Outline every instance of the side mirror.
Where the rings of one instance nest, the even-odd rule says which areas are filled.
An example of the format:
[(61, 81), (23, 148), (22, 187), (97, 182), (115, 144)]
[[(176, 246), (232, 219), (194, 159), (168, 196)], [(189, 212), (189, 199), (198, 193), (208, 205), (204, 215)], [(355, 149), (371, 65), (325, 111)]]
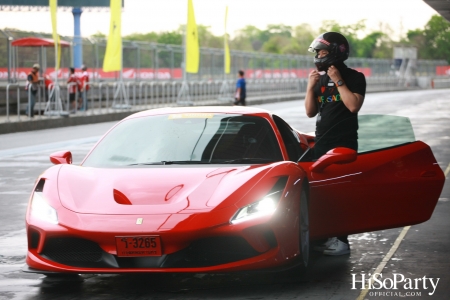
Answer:
[(50, 155), (50, 160), (53, 164), (57, 165), (58, 164), (72, 164), (72, 155), (70, 151), (57, 151), (59, 152), (55, 152)]
[(309, 170), (312, 172), (321, 173), (324, 169), (333, 164), (344, 164), (354, 162), (357, 158), (357, 152), (352, 149), (342, 147), (338, 147), (333, 149), (329, 151), (324, 155), (319, 158), (314, 164), (310, 166)]

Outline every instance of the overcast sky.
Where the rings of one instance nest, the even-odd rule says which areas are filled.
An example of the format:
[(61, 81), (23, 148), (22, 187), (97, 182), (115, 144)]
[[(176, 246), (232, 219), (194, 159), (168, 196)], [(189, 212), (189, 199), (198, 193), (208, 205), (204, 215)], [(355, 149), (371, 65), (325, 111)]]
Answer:
[[(261, 29), (265, 29), (267, 24), (282, 24), (293, 26), (308, 23), (315, 29), (319, 28), (323, 20), (334, 20), (343, 25), (355, 24), (359, 20), (366, 19), (366, 24), (369, 29), (379, 29), (381, 24), (388, 24), (395, 32), (394, 40), (411, 29), (422, 28), (436, 11), (421, 0), (249, 0), (193, 0), (195, 15), (198, 24), (209, 26), (212, 32), (217, 35), (222, 35), (224, 31), (224, 23), (225, 7), (228, 6), (228, 33), (233, 36), (234, 31), (241, 29), (247, 25), (253, 25)], [(122, 34), (157, 32), (174, 30), (186, 22), (187, 8), (187, 0), (125, 0), (125, 5), (122, 15)], [(13, 28), (30, 31), (51, 32), (51, 23), (49, 11), (44, 9), (27, 11), (15, 11), (4, 10), (0, 12), (0, 29)], [(86, 37), (98, 32), (109, 34), (109, 11), (105, 9), (101, 11), (84, 9), (81, 19), (81, 34)], [(62, 35), (73, 36), (73, 17), (70, 8), (65, 10), (60, 9), (57, 14), (58, 21), (58, 33)]]

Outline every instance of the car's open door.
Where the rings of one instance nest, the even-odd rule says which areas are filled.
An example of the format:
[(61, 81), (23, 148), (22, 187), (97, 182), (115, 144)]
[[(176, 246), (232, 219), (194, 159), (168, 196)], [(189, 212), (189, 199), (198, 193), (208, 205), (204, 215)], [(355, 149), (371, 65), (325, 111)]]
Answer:
[[(335, 149), (317, 159), (311, 155), (313, 148), (301, 158), (299, 164), (307, 171), (310, 188), (310, 220), (312, 238), (326, 237), (392, 228), (424, 222), (430, 218), (441, 193), (445, 178), (442, 170), (437, 163), (429, 146), (421, 141), (416, 141), (409, 119), (404, 117), (381, 115), (363, 115), (359, 117), (358, 143), (359, 141), (358, 153), (346, 148)], [(326, 134), (337, 133), (332, 130)], [(340, 130), (338, 123), (335, 130)]]

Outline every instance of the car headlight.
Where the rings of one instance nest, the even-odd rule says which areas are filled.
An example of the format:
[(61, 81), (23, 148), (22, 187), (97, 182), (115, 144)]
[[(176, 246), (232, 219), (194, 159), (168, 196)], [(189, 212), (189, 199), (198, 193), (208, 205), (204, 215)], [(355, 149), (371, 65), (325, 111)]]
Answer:
[(241, 208), (236, 213), (231, 219), (230, 223), (234, 224), (238, 223), (252, 219), (264, 216), (271, 215), (276, 211), (277, 206), (280, 199), (280, 195), (281, 191), (276, 192), (266, 196), (262, 199), (258, 201)]
[(42, 192), (34, 192), (31, 205), (31, 214), (36, 217), (53, 224), (58, 224), (58, 218), (56, 210), (48, 204), (44, 197)]

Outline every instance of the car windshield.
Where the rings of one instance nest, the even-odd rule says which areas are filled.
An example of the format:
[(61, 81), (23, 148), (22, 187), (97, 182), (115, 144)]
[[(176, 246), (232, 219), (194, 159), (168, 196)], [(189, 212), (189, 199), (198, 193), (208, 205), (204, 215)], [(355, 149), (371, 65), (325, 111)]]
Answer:
[[(416, 141), (415, 135), (409, 118), (400, 116), (386, 115), (358, 115), (358, 141), (357, 145), (359, 154), (378, 150), (396, 146)], [(348, 124), (354, 121), (355, 116), (344, 120), (338, 123), (329, 130), (321, 139), (317, 141), (312, 149), (301, 158), (301, 161), (307, 161), (314, 160), (318, 158), (314, 153), (314, 148), (323, 146), (323, 143), (330, 140), (335, 142), (334, 136), (339, 136), (339, 132), (348, 128)]]
[(109, 133), (102, 140), (93, 150), (85, 160), (82, 166), (95, 167), (110, 167), (185, 164), (229, 164), (233, 163), (256, 164), (273, 162), (283, 160), (280, 148), (275, 135), (269, 122), (265, 119), (260, 117), (229, 114), (197, 113), (179, 113), (135, 118), (126, 120), (119, 124)]

